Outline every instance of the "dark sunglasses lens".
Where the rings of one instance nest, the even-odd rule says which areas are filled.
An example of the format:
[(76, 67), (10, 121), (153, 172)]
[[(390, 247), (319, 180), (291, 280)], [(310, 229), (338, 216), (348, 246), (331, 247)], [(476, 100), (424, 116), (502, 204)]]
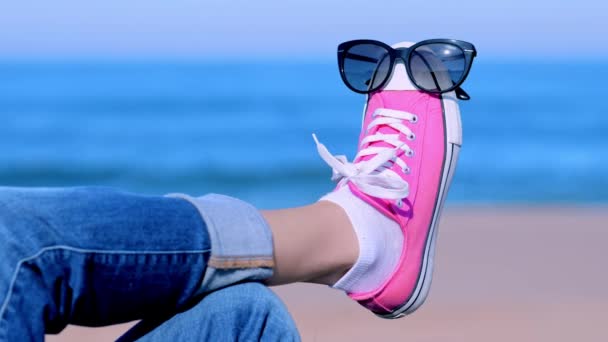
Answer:
[(428, 91), (439, 92), (449, 89), (463, 80), (466, 68), (466, 60), (464, 52), (461, 48), (455, 45), (443, 43), (434, 43), (420, 46), (413, 50), (410, 56), (410, 71), (413, 79), (419, 87)]
[(353, 88), (362, 92), (367, 92), (377, 89), (383, 81), (384, 82), (388, 75), (390, 67), (390, 61), (389, 52), (383, 47), (372, 44), (359, 44), (352, 47), (345, 51), (343, 64), (345, 81)]

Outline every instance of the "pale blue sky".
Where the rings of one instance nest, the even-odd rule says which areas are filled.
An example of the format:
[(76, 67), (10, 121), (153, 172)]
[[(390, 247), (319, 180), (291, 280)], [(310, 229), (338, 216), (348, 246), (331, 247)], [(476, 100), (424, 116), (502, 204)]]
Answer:
[(333, 56), (336, 45), (341, 41), (357, 38), (374, 38), (390, 43), (402, 40), (418, 40), (426, 38), (447, 37), (471, 41), (477, 46), (481, 56), (512, 58), (554, 57), (561, 59), (573, 57), (608, 59), (608, 0), (515, 0), (505, 1), (483, 0), (430, 1), (392, 0), (351, 0), (345, 1), (313, 0), (302, 1), (282, 0), (109, 0), (95, 2), (76, 0), (4, 0), (0, 7), (0, 58), (98, 57), (119, 58), (212, 58), (253, 56), (258, 59), (273, 56), (300, 58)]

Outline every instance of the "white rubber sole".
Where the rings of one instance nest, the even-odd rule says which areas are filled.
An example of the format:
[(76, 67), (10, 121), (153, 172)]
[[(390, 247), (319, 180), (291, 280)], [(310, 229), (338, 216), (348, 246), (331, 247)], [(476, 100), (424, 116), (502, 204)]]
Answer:
[(412, 313), (418, 309), (425, 301), (430, 291), (432, 281), (437, 235), (438, 237), (438, 225), (448, 191), (455, 171), (462, 142), (462, 133), (460, 117), (460, 113), (457, 107), (453, 108), (455, 101), (449, 94), (442, 99), (442, 104), (444, 112), (444, 122), (446, 129), (446, 147), (444, 164), (441, 181), (425, 249), (420, 274), (415, 289), (407, 302), (391, 313), (387, 314), (376, 314), (380, 317), (388, 319), (396, 319)]

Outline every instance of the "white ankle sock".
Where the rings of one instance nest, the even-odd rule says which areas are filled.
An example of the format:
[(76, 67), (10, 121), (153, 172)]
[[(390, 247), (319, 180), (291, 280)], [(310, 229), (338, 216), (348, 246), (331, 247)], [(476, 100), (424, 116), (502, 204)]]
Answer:
[(336, 283), (332, 287), (351, 293), (361, 293), (376, 290), (386, 281), (397, 265), (402, 251), (404, 238), (398, 223), (387, 217), (376, 209), (356, 196), (352, 194), (347, 185), (342, 188), (326, 195), (319, 199), (333, 202), (343, 208), (350, 220), (359, 241), (359, 256), (354, 266)]

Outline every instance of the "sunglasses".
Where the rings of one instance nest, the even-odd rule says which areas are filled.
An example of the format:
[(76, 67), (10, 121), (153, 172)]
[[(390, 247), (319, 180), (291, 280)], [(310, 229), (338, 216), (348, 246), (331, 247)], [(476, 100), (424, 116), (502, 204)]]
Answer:
[(373, 40), (355, 40), (342, 43), (338, 46), (338, 61), (341, 78), (348, 88), (358, 93), (369, 94), (383, 87), (389, 79), (398, 58), (402, 60), (412, 83), (419, 89), (431, 93), (443, 93), (455, 91), (457, 97), (462, 100), (470, 100), (469, 96), (460, 86), (466, 78), (471, 67), (473, 59), (477, 53), (473, 44), (462, 41), (450, 39), (433, 39), (421, 41), (408, 48), (399, 48), (395, 49), (384, 43)]

